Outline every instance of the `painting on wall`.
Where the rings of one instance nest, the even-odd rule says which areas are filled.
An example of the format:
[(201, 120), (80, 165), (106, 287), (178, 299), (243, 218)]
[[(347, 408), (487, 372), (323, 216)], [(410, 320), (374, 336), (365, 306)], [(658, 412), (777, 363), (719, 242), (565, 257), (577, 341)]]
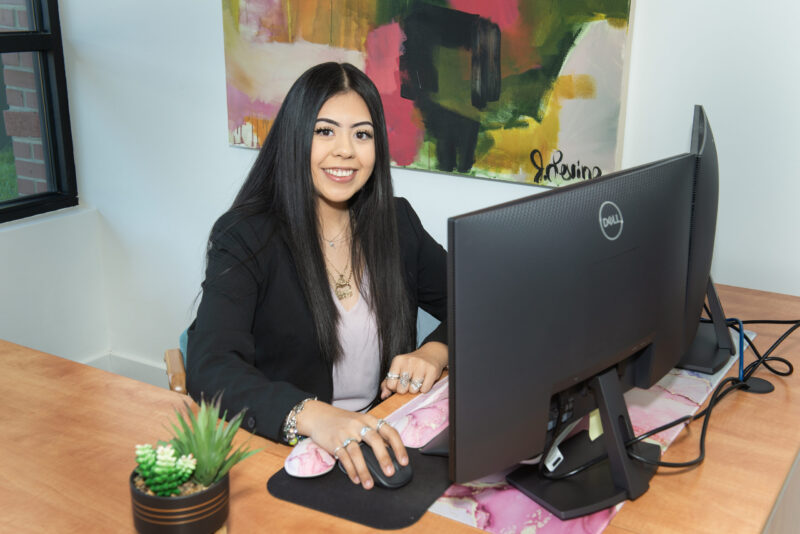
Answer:
[(290, 86), (309, 66), (326, 61), (350, 62), (364, 71), (378, 87), (385, 109), (392, 164), (399, 167), (553, 186), (594, 178), (618, 168), (631, 0), (489, 0), (223, 0), (229, 143), (235, 146), (260, 148)]

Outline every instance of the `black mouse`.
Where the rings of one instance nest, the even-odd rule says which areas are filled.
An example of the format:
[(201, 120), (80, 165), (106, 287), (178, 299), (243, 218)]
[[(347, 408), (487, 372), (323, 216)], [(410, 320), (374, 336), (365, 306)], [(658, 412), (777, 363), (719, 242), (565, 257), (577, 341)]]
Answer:
[[(376, 487), (380, 487), (390, 489), (396, 489), (404, 486), (410, 482), (413, 476), (413, 471), (410, 464), (403, 466), (397, 460), (391, 447), (387, 447), (387, 451), (394, 467), (395, 473), (391, 476), (387, 476), (383, 471), (376, 457), (372, 448), (365, 442), (360, 442), (359, 445), (366, 464), (367, 468), (371, 475)], [(342, 471), (346, 472), (340, 461), (339, 466)]]

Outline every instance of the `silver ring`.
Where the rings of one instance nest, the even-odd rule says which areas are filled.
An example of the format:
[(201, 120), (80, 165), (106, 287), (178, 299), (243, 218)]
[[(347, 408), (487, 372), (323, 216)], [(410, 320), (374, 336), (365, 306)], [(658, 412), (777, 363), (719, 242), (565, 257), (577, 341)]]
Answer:
[(378, 421), (375, 428), (376, 431), (379, 431), (380, 429), (384, 424), (389, 424), (382, 418), (378, 420)]
[(344, 440), (341, 446), (341, 447), (346, 449), (346, 448), (349, 444), (353, 442), (358, 441), (356, 438), (348, 438)]
[(366, 433), (372, 430), (373, 430), (372, 427), (366, 425), (362, 427), (362, 428), (360, 431), (360, 435), (363, 439), (365, 437)]
[(410, 385), (411, 383), (411, 389), (414, 390), (419, 390), (423, 384), (423, 380), (411, 380)]
[(401, 374), (400, 379), (400, 384), (405, 387), (409, 385), (410, 378), (410, 374), (406, 372), (405, 372)]
[(389, 380), (396, 380), (400, 378), (400, 376), (401, 375), (388, 372), (386, 375), (386, 379)]
[(338, 460), (339, 458), (337, 452), (339, 450), (343, 448), (340, 446), (338, 447), (337, 447), (333, 450), (332, 455)]

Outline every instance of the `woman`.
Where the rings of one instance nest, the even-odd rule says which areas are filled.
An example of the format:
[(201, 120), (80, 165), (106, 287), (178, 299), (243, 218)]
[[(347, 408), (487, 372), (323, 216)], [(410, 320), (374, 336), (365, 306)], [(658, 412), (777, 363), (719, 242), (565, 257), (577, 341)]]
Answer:
[(393, 198), (385, 122), (379, 94), (370, 80), (351, 64), (325, 63), (307, 70), (291, 87), (253, 166), (232, 207), (216, 222), (209, 238), (206, 277), (197, 317), (189, 331), (187, 378), (189, 392), (196, 398), (223, 390), (222, 405), (232, 413), (247, 408), (244, 427), (269, 438), (294, 444), (299, 436), (308, 436), (340, 460), (352, 481), (368, 490), (373, 484), (357, 442), (364, 441), (370, 446), (388, 476), (394, 473), (386, 446), (391, 447), (401, 466), (409, 462), (398, 433), (389, 425), (363, 412), (377, 400), (396, 392), (427, 392), (447, 364), (446, 327), (443, 323), (414, 351), (416, 314), (418, 305), (442, 321), (446, 314), (446, 267), (444, 250), (427, 234), (407, 201)]

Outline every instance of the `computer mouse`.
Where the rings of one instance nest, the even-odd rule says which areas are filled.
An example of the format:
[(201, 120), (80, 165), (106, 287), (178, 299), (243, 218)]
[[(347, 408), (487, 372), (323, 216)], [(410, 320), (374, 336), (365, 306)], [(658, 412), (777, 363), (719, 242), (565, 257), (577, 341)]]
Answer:
[[(360, 442), (359, 445), (366, 464), (367, 468), (371, 475), (376, 487), (380, 487), (388, 489), (396, 489), (404, 486), (410, 482), (413, 477), (413, 471), (410, 463), (405, 466), (401, 465), (397, 460), (391, 447), (387, 447), (387, 451), (393, 464), (395, 473), (391, 476), (387, 476), (383, 471), (378, 460), (375, 455), (373, 449), (365, 442)], [(339, 466), (342, 471), (346, 472), (340, 461)]]

